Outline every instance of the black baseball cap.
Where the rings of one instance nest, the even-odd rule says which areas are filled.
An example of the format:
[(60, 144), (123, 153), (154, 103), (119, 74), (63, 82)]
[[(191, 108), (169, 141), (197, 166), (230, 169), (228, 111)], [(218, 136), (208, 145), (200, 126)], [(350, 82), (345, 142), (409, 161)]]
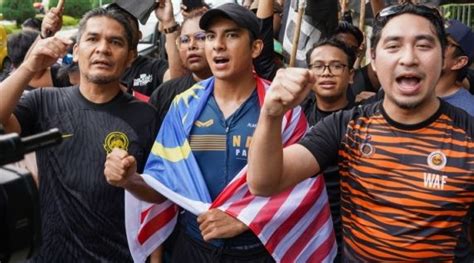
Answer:
[(260, 34), (260, 24), (255, 14), (246, 8), (238, 4), (232, 3), (226, 3), (215, 8), (208, 10), (201, 18), (199, 24), (200, 28), (204, 30), (208, 29), (213, 19), (217, 17), (222, 17), (227, 18), (231, 20), (237, 24), (237, 25), (250, 31), (255, 38), (258, 38)]

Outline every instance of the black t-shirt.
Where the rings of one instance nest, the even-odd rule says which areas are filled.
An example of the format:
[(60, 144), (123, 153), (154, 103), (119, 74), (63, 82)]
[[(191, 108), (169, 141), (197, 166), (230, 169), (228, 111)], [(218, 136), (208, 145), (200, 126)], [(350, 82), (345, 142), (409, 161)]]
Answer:
[(179, 78), (173, 79), (166, 82), (159, 86), (152, 94), (149, 99), (149, 103), (156, 107), (157, 111), (156, 115), (157, 131), (161, 126), (162, 122), (164, 119), (175, 96), (193, 86), (196, 82), (193, 78), (192, 74), (188, 74)]
[(312, 153), (323, 170), (337, 160), (339, 165), (341, 180), (341, 210), (344, 244), (343, 248), (345, 260), (352, 262), (367, 261), (393, 262), (440, 261), (470, 262), (474, 259), (468, 239), (469, 234), (470, 212), (474, 199), (474, 119), (465, 112), (441, 100), (438, 111), (421, 123), (410, 125), (398, 123), (391, 119), (384, 110), (381, 102), (356, 107), (351, 110), (338, 112), (324, 119), (311, 128), (300, 143)]
[(133, 91), (138, 92), (146, 96), (150, 96), (157, 87), (162, 84), (164, 75), (168, 67), (167, 61), (161, 59), (153, 58), (145, 56), (138, 56), (134, 61), (132, 65), (125, 72), (122, 77), (121, 81), (127, 86), (129, 93), (132, 93)]
[(154, 139), (156, 130), (154, 122), (155, 111), (152, 106), (134, 99), (131, 95), (120, 92), (109, 103), (97, 104), (88, 101), (80, 92), (76, 86), (60, 89), (36, 89), (22, 97), (14, 113), (21, 126), (22, 135), (29, 135), (57, 127), (67, 138), (60, 145), (37, 151), (37, 159), (39, 174), (39, 190), (42, 236), (42, 243), (38, 255), (31, 260), (35, 262), (132, 262), (126, 238), (124, 216), (124, 189), (108, 185), (104, 176), (104, 166), (106, 155), (115, 147), (125, 149), (137, 159), (138, 169), (142, 170)]

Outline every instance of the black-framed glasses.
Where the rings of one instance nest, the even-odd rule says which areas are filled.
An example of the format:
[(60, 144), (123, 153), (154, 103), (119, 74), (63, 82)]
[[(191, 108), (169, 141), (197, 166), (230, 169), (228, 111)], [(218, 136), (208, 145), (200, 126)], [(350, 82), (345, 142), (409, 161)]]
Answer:
[(204, 42), (206, 38), (206, 34), (204, 31), (200, 31), (190, 35), (182, 35), (177, 39), (177, 43), (178, 47), (188, 46), (191, 42), (191, 41), (198, 42)]
[(330, 74), (335, 75), (339, 75), (343, 73), (345, 68), (347, 67), (347, 65), (339, 62), (332, 62), (328, 64), (325, 64), (321, 62), (315, 62), (317, 63), (310, 64), (309, 67), (313, 72), (319, 75), (323, 74), (326, 69), (327, 68)]

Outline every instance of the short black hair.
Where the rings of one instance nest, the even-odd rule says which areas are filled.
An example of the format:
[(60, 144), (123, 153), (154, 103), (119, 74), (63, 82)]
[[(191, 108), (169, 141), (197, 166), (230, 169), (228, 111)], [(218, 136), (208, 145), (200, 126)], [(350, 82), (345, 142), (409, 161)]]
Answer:
[(21, 26), (24, 27), (32, 28), (33, 29), (39, 31), (41, 30), (41, 27), (42, 21), (37, 18), (28, 18), (23, 22)]
[(306, 59), (307, 65), (311, 65), (311, 56), (314, 50), (319, 47), (324, 46), (331, 46), (339, 49), (345, 53), (347, 57), (347, 65), (349, 69), (352, 69), (354, 65), (356, 58), (356, 54), (355, 50), (343, 42), (339, 40), (334, 37), (327, 39), (323, 39), (314, 44), (312, 48), (306, 53)]
[(23, 61), (30, 47), (32, 46), (39, 34), (39, 32), (31, 30), (26, 30), (18, 33), (12, 34), (8, 36), (7, 44), (8, 56), (12, 63), (15, 68), (19, 67)]
[(444, 20), (436, 9), (432, 8), (422, 5), (413, 4), (410, 2), (405, 2), (407, 3), (397, 5), (393, 5), (386, 8), (379, 12), (376, 16), (374, 20), (373, 27), (373, 34), (371, 38), (372, 46), (374, 50), (380, 40), (382, 31), (386, 24), (393, 18), (400, 15), (405, 14), (411, 14), (423, 17), (429, 21), (434, 27), (439, 41), (441, 45), (442, 55), (444, 57), (445, 48), (447, 44), (447, 40), (444, 25)]
[(345, 33), (350, 34), (354, 36), (358, 43), (358, 47), (360, 47), (362, 44), (364, 40), (364, 36), (361, 30), (357, 27), (350, 23), (345, 21), (342, 21), (338, 23), (338, 25), (335, 30), (334, 35)]
[(133, 39), (132, 46), (137, 47), (140, 40), (139, 31), (140, 33), (139, 23), (137, 18), (129, 12), (121, 7), (117, 4), (116, 3), (112, 3), (105, 7), (107, 9), (112, 9), (123, 13), (129, 21), (133, 26), (131, 27), (133, 35)]
[(128, 17), (122, 12), (117, 9), (113, 8), (97, 8), (89, 11), (83, 16), (79, 24), (79, 27), (77, 35), (77, 43), (80, 43), (80, 40), (86, 28), (87, 23), (90, 18), (99, 17), (105, 17), (110, 18), (118, 22), (123, 28), (125, 32), (125, 38), (127, 42), (128, 46), (128, 50), (136, 50), (136, 45), (134, 39), (134, 37), (130, 38), (129, 36), (133, 36), (133, 31), (130, 25)]

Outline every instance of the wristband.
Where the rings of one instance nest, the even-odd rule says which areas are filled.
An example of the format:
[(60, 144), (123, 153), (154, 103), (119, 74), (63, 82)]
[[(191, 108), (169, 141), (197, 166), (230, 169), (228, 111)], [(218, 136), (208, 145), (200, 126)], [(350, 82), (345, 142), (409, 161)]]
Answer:
[(172, 26), (167, 28), (164, 28), (163, 31), (165, 34), (168, 34), (176, 32), (179, 28), (179, 24), (176, 24)]

